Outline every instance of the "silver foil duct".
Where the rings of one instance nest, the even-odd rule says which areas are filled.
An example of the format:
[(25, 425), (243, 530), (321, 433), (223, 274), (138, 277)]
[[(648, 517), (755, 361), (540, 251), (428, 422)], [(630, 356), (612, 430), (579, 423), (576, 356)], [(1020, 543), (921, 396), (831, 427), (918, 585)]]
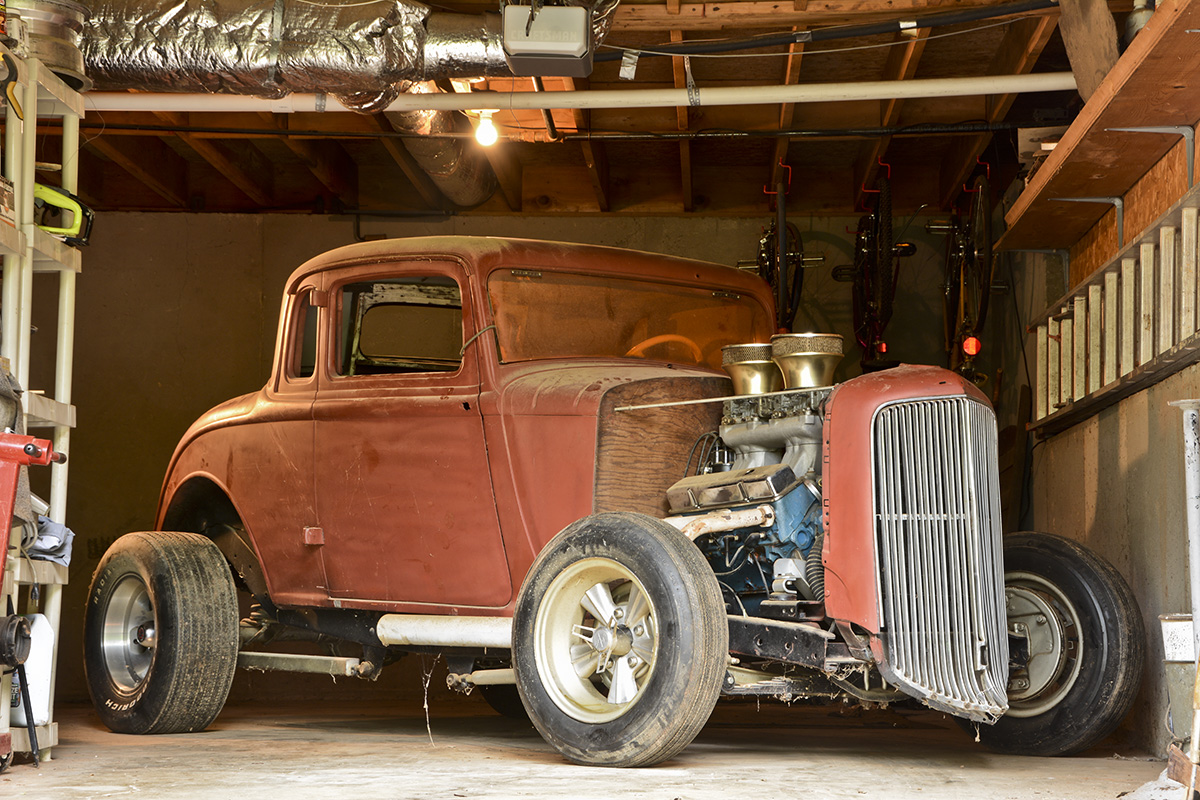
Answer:
[(472, 141), (459, 138), (442, 138), (437, 135), (471, 130), (470, 126), (460, 114), (431, 111), (409, 111), (405, 112), (387, 112), (385, 116), (397, 130), (421, 134), (424, 138), (405, 140), (405, 146), (447, 199), (459, 207), (468, 208), (479, 205), (492, 196), (497, 188), (497, 180), (486, 158)]
[(276, 98), (292, 92), (331, 93), (348, 106), (365, 113), (380, 110), (399, 95), (406, 82), (436, 77), (508, 74), (496, 21), (483, 16), (431, 14), (427, 6), (404, 0), (385, 0), (367, 5), (329, 6), (294, 0), (177, 0), (165, 3), (142, 0), (101, 0), (93, 3), (82, 46), (88, 74), (99, 88), (189, 92), (222, 92)]

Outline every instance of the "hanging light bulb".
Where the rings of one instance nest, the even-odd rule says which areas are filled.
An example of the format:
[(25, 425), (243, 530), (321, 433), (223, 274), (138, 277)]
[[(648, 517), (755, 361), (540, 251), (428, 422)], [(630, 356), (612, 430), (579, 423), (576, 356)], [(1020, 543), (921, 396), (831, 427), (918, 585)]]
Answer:
[(480, 145), (487, 147), (494, 145), (498, 140), (498, 132), (492, 120), (492, 115), (495, 111), (489, 110), (480, 111), (480, 118), (475, 130), (475, 138)]

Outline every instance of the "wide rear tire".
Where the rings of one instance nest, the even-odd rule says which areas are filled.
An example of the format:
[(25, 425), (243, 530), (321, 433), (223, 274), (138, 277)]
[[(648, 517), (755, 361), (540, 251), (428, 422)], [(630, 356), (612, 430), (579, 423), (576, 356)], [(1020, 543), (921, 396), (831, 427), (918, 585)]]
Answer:
[(608, 513), (590, 516), (568, 527), (545, 547), (534, 563), (519, 596), (514, 616), (513, 649), (517, 685), (532, 722), (545, 739), (570, 760), (578, 764), (628, 767), (653, 765), (675, 756), (695, 738), (709, 717), (719, 695), (728, 658), (728, 624), (719, 586), (708, 564), (692, 542), (663, 521), (633, 513)]
[(202, 730), (211, 724), (224, 705), (235, 672), (238, 647), (238, 621), (236, 595), (230, 568), (214, 543), (199, 534), (174, 532), (143, 532), (124, 535), (107, 550), (92, 579), (85, 613), (84, 659), (87, 682), (94, 705), (103, 723), (115, 732), (138, 734), (176, 733)]

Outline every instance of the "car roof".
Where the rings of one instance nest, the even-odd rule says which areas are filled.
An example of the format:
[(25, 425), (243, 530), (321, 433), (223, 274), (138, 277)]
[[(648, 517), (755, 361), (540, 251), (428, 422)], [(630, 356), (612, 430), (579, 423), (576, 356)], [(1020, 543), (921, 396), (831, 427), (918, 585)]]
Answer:
[(294, 291), (296, 285), (309, 275), (345, 266), (414, 259), (445, 258), (462, 263), (469, 273), (484, 277), (495, 269), (529, 267), (551, 270), (599, 272), (684, 283), (716, 284), (757, 296), (767, 306), (770, 302), (770, 291), (765, 283), (752, 274), (723, 265), (691, 259), (608, 246), (512, 238), (465, 236), (430, 236), (379, 240), (343, 246), (314, 257), (299, 267), (288, 281), (288, 291)]

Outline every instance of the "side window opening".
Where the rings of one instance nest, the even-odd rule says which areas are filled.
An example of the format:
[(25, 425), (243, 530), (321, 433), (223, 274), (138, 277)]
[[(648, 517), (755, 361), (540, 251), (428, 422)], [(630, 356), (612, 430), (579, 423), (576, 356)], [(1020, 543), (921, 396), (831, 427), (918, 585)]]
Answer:
[(317, 316), (318, 308), (311, 303), (311, 291), (298, 298), (294, 319), (295, 323), (292, 354), (291, 374), (295, 378), (302, 379), (311, 378), (315, 371), (317, 336)]
[(429, 276), (348, 284), (341, 289), (341, 326), (343, 349), (340, 365), (340, 374), (347, 375), (440, 372), (451, 372), (459, 370), (463, 337), (461, 292), (455, 280), (444, 276)]

